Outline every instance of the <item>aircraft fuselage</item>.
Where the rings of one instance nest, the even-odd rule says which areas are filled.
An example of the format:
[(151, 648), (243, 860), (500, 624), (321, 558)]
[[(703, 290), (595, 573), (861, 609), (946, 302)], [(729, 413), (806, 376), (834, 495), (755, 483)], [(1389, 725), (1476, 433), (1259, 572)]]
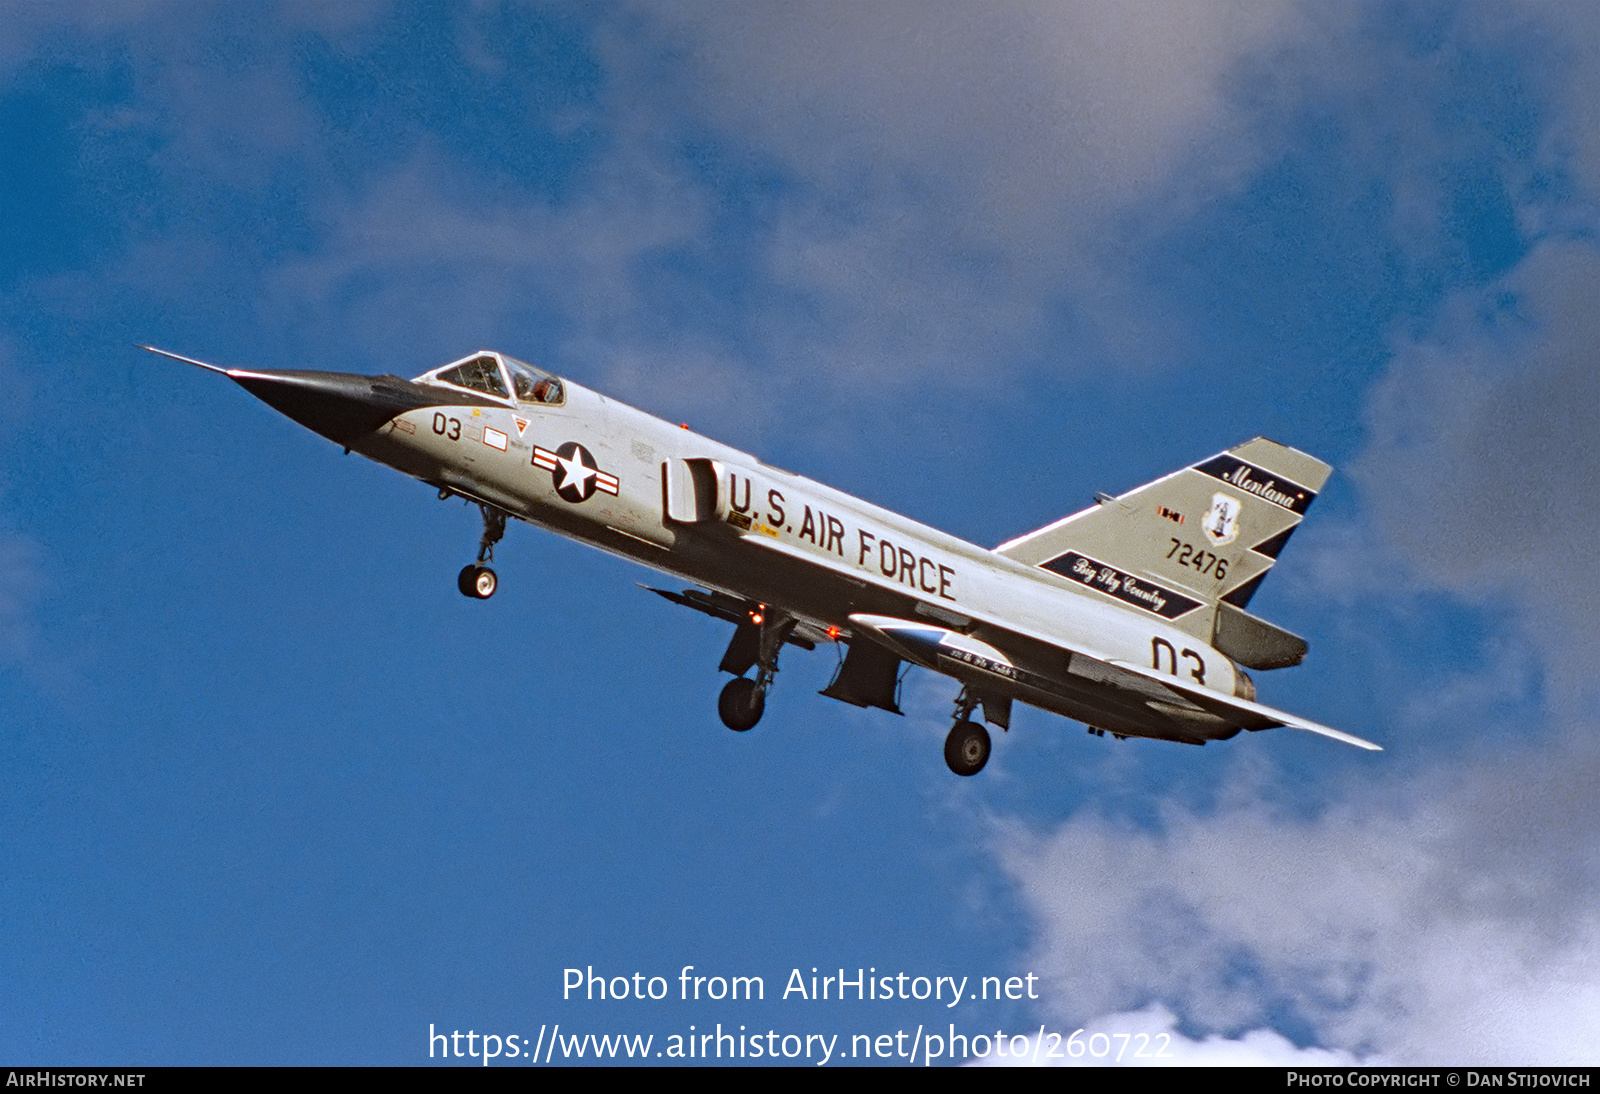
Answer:
[[(1016, 680), (1017, 698), (1116, 732), (1147, 735), (1161, 718), (1126, 719), (1119, 697), (1088, 676), (1074, 682), (1062, 643), (1089, 649), (1107, 660), (1129, 661), (1184, 674), (1205, 686), (1233, 696), (1238, 681), (1232, 660), (1176, 628), (1097, 601), (1053, 573), (1020, 563), (812, 480), (778, 469), (726, 445), (569, 382), (564, 406), (535, 410), (494, 406), (426, 407), (402, 413), (351, 450), (461, 495), (495, 505), (516, 517), (680, 578), (789, 613), (848, 640), (856, 630), (849, 616), (866, 614), (942, 623), (982, 638), (987, 618), (1036, 635), (1037, 643), (1008, 642), (1007, 655), (1036, 677), (1063, 679), (1062, 696)], [(678, 464), (697, 460), (714, 461), (718, 475), (710, 520), (674, 520), (667, 517), (669, 479)], [(597, 487), (558, 493), (554, 473), (536, 461), (536, 454), (581, 444), (600, 472), (615, 478), (616, 492)], [(1174, 736), (1231, 737), (1238, 729), (1213, 715), (1195, 714)]]

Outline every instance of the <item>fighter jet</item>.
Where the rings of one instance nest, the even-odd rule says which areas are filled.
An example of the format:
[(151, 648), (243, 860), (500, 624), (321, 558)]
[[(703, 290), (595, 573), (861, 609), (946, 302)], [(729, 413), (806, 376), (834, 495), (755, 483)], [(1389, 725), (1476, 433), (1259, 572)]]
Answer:
[(717, 701), (721, 721), (740, 733), (759, 723), (784, 648), (837, 644), (844, 654), (824, 697), (899, 714), (899, 684), (912, 664), (948, 676), (961, 685), (944, 751), (950, 771), (968, 777), (983, 769), (992, 751), (987, 724), (1009, 730), (1013, 704), (1023, 702), (1083, 723), (1091, 732), (1202, 745), (1246, 731), (1288, 726), (1375, 751), (1371, 742), (1259, 703), (1248, 669), (1267, 670), (1301, 663), (1306, 641), (1245, 610), (1330, 473), (1330, 466), (1290, 447), (1258, 437), (1119, 496), (1097, 495), (1091, 507), (991, 549), (974, 545), (642, 412), (500, 352), (481, 351), (416, 377), (226, 368), (145, 345), (155, 353), (226, 375), (259, 399), (332, 442), (478, 506), (484, 522), (476, 560), (459, 571), (458, 587), (465, 596), (487, 600), (499, 586), (492, 558), (511, 517), (598, 547), (691, 585), (650, 591), (735, 626), (719, 667), (732, 676)]

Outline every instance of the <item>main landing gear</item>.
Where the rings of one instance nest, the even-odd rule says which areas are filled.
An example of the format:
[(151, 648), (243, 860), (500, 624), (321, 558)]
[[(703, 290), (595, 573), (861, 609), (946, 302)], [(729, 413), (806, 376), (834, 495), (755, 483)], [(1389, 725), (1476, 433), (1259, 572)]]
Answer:
[[(719, 716), (728, 728), (737, 732), (746, 732), (758, 723), (764, 712), (765, 696), (777, 671), (778, 653), (797, 623), (796, 618), (758, 605), (738, 627), (722, 660), (720, 669), (737, 674), (723, 689), (718, 700)], [(754, 679), (743, 675), (753, 666), (758, 670)]]
[(972, 720), (970, 716), (980, 702), (964, 689), (955, 704), (955, 722), (945, 742), (944, 753), (946, 762), (951, 771), (960, 776), (973, 776), (984, 768), (991, 753), (991, 742), (989, 734), (983, 725)]
[[(458, 589), (465, 596), (478, 599), (487, 599), (495, 593), (498, 584), (496, 572), (485, 563), (492, 562), (494, 546), (502, 539), (506, 529), (507, 515), (503, 510), (483, 503), (479, 503), (484, 523), (477, 563), (463, 568), (458, 575)], [(448, 496), (445, 492), (441, 491), (441, 498)]]

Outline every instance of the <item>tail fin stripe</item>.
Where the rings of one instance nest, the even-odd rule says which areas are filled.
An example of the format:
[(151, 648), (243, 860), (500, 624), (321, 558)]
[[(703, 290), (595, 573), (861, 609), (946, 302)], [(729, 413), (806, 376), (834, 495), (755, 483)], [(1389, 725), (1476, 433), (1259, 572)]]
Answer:
[(1316, 492), (1284, 478), (1263, 470), (1228, 453), (1224, 453), (1196, 466), (1199, 470), (1241, 490), (1255, 495), (1302, 516), (1316, 496)]
[(1283, 548), (1298, 525), (1290, 525), (1290, 527), (1251, 548), (1252, 551), (1265, 557), (1273, 559), (1277, 559)]
[(1084, 586), (1167, 619), (1176, 619), (1202, 606), (1202, 602), (1191, 598), (1147, 579), (1140, 578), (1075, 552), (1068, 552), (1042, 564), (1043, 568)]
[(1241, 609), (1246, 607), (1269, 571), (1263, 572), (1222, 597), (1223, 601)]

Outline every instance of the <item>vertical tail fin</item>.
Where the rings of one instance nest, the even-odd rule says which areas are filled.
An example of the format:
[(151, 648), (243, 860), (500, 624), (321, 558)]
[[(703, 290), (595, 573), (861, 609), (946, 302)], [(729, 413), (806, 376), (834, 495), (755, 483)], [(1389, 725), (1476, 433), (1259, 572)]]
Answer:
[(1210, 642), (1223, 631), (1237, 632), (1238, 616), (1259, 623), (1243, 612), (1332, 470), (1327, 464), (1299, 451), (1264, 438), (1258, 438), (1114, 498), (1100, 496), (1095, 506), (996, 547), (997, 554), (1042, 568), (1160, 616)]

